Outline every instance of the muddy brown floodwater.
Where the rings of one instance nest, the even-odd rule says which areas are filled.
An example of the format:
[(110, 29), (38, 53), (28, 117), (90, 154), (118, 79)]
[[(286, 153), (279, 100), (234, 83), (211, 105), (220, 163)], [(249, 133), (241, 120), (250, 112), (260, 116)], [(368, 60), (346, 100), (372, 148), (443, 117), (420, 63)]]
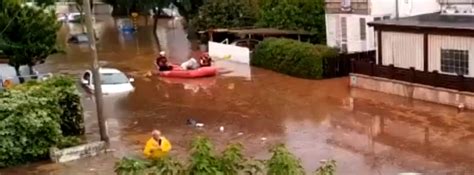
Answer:
[[(174, 147), (171, 153), (183, 158), (190, 142), (195, 135), (206, 135), (212, 139), (220, 150), (226, 143), (239, 142), (244, 144), (246, 154), (260, 158), (268, 158), (268, 148), (278, 143), (285, 143), (293, 153), (301, 159), (308, 172), (314, 170), (322, 159), (335, 159), (337, 163), (337, 175), (391, 175), (404, 172), (418, 172), (428, 174), (449, 174), (470, 175), (474, 174), (474, 113), (470, 112), (459, 113), (454, 108), (378, 93), (356, 89), (350, 89), (348, 79), (344, 78), (317, 81), (293, 78), (269, 71), (224, 61), (216, 62), (222, 72), (218, 77), (188, 80), (148, 78), (142, 75), (153, 67), (151, 63), (159, 50), (156, 44), (150, 27), (143, 27), (135, 34), (125, 35), (118, 32), (113, 19), (109, 17), (100, 17), (96, 26), (100, 39), (98, 50), (102, 65), (120, 69), (136, 79), (135, 83), (136, 91), (130, 94), (120, 95), (106, 95), (104, 107), (108, 123), (111, 146), (114, 152), (63, 164), (55, 164), (43, 162), (0, 170), (0, 174), (50, 174), (59, 175), (82, 174), (113, 174), (113, 166), (116, 160), (123, 156), (138, 156), (151, 130), (158, 127), (171, 141)], [(91, 60), (86, 45), (65, 45), (66, 55), (54, 55), (44, 64), (36, 67), (43, 72), (67, 73), (79, 76), (81, 72), (90, 67)], [(179, 62), (185, 59), (190, 52), (190, 47), (185, 34), (180, 26), (170, 21), (160, 21), (160, 28), (158, 32), (161, 47), (170, 54), (173, 62)], [(84, 93), (83, 100), (86, 111), (87, 140), (98, 140), (98, 129), (94, 111), (94, 104), (90, 94)], [(81, 29), (75, 25), (65, 25), (61, 32), (61, 43), (65, 42), (68, 33)], [(186, 120), (192, 118), (206, 125), (201, 129), (195, 129), (186, 125)], [(225, 132), (219, 132), (219, 126), (224, 126)]]

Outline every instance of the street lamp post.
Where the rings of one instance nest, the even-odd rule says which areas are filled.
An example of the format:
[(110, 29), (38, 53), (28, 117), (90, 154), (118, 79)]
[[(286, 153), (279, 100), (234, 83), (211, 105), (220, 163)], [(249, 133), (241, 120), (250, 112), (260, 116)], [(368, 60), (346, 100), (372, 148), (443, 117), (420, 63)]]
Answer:
[(100, 66), (99, 64), (97, 52), (96, 47), (96, 39), (95, 32), (93, 27), (91, 7), (90, 0), (84, 0), (83, 5), (84, 7), (86, 27), (89, 40), (89, 44), (91, 55), (93, 59), (93, 72), (92, 70), (93, 76), (94, 89), (96, 108), (98, 121), (100, 133), (100, 139), (108, 144), (109, 140), (107, 129), (106, 119), (103, 115), (103, 100), (101, 84), (101, 79), (99, 71)]

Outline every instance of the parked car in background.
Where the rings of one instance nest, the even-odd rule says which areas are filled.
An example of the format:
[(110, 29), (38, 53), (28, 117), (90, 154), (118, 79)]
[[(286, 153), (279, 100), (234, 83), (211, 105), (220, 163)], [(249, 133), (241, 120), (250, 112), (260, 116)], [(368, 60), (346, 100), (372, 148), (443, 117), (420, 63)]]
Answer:
[[(0, 90), (4, 88), (3, 86), (8, 83), (14, 84), (18, 84), (20, 83), (20, 79), (15, 70), (14, 67), (11, 66), (7, 64), (0, 64)], [(39, 73), (38, 71), (34, 70), (32, 71), (34, 72), (31, 76), (28, 66), (21, 66), (19, 71), (20, 73), (20, 77), (21, 77), (26, 81), (34, 79), (38, 79), (41, 80), (51, 76), (53, 75), (50, 73)]]
[(65, 22), (71, 22), (75, 23), (80, 22), (80, 21), (84, 14), (82, 13), (83, 14), (76, 12), (74, 13), (60, 14), (56, 15), (58, 16), (58, 21)]
[[(128, 78), (124, 73), (117, 69), (111, 68), (101, 68), (100, 67), (99, 72), (101, 76), (101, 84), (102, 92), (105, 94), (119, 93), (130, 92), (134, 91), (134, 86), (130, 83), (134, 82), (134, 78)], [(91, 70), (86, 70), (83, 75), (82, 73), (81, 80), (81, 84), (90, 91), (93, 92), (95, 88), (94, 86), (93, 79), (94, 78)]]

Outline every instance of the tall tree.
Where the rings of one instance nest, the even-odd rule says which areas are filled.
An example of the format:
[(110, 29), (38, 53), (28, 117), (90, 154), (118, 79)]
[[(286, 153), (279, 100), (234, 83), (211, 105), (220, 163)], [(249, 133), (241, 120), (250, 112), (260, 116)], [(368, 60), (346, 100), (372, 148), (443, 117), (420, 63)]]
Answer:
[(59, 51), (57, 43), (56, 44), (57, 35), (60, 25), (57, 21), (54, 11), (46, 10), (47, 3), (36, 6), (28, 6), (23, 4), (17, 0), (2, 0), (0, 3), (0, 26), (5, 26), (0, 29), (0, 48), (9, 59), (9, 64), (16, 68), (17, 75), (20, 75), (19, 68), (22, 65), (28, 65), (30, 69), (30, 73), (33, 74), (33, 66), (44, 61), (49, 55), (56, 53)]
[(188, 20), (193, 16), (197, 15), (200, 7), (206, 2), (209, 0), (171, 0), (171, 3), (175, 6), (176, 6), (181, 16), (186, 20)]
[(209, 0), (199, 8), (198, 15), (194, 15), (194, 16), (190, 21), (191, 25), (198, 30), (205, 30), (213, 28), (221, 28), (244, 27), (253, 26), (256, 21), (256, 14), (248, 2), (244, 2), (244, 0)]
[(325, 38), (325, 21), (324, 0), (261, 0), (259, 5), (260, 9), (259, 19), (257, 25), (264, 27), (270, 27), (283, 29), (296, 30), (301, 30), (308, 31), (316, 35), (317, 42), (324, 42)]
[[(86, 32), (85, 25), (84, 8), (84, 0), (74, 0), (76, 9), (79, 12), (80, 16), (80, 22), (82, 27), (82, 31), (85, 32)], [(91, 0), (90, 1), (92, 11), (93, 9), (93, 2), (95, 1)]]

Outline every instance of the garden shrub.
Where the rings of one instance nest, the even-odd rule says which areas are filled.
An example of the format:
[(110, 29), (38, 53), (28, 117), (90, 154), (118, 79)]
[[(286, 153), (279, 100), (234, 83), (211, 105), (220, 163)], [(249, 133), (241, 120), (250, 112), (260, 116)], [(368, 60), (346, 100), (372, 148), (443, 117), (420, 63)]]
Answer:
[(61, 116), (61, 129), (64, 135), (68, 136), (75, 135), (83, 135), (85, 130), (84, 125), (83, 112), (83, 108), (81, 104), (81, 98), (80, 94), (77, 89), (76, 82), (72, 78), (64, 76), (55, 76), (48, 80), (44, 83), (47, 88), (54, 88), (57, 90), (56, 94), (58, 99), (58, 103), (63, 110)]
[[(242, 174), (257, 175), (286, 175), (290, 174), (295, 175), (304, 175), (305, 173), (302, 167), (299, 159), (289, 152), (284, 145), (280, 145), (270, 150), (273, 156), (268, 160), (257, 160), (250, 158), (245, 158), (242, 152), (242, 146), (239, 144), (230, 144), (220, 155), (215, 153), (212, 143), (207, 138), (199, 137), (193, 141), (192, 145), (190, 158), (188, 162), (182, 163), (172, 157), (165, 157), (161, 159), (151, 161), (135, 158), (129, 158), (125, 157), (116, 163), (115, 168), (115, 172), (119, 175), (139, 175), (143, 174), (152, 175), (206, 175), (210, 174), (229, 175), (238, 175)], [(328, 161), (314, 172), (318, 175), (334, 175), (335, 171), (335, 160)]]
[(260, 27), (266, 27), (290, 30), (303, 31), (309, 32), (314, 35), (311, 40), (315, 43), (325, 43), (326, 38), (325, 36), (326, 32), (325, 25), (325, 9), (324, 11), (325, 1), (323, 0), (259, 0), (259, 16), (256, 25)]
[(288, 39), (269, 38), (260, 43), (252, 55), (251, 64), (255, 66), (264, 68), (283, 73), (292, 76), (311, 79), (321, 79), (327, 74), (324, 69), (328, 70), (327, 65), (328, 60), (335, 59), (338, 55), (337, 51), (326, 46), (320, 45), (315, 45), (294, 40)]
[[(73, 87), (64, 86), (64, 82), (69, 81), (67, 77), (57, 77), (41, 82), (34, 81), (19, 85), (5, 91), (0, 94), (0, 139), (0, 167), (5, 167), (44, 158), (48, 155), (50, 147), (54, 146), (61, 147), (71, 146), (78, 143), (77, 137), (65, 137), (62, 125), (70, 123), (68, 118), (62, 118), (66, 115), (71, 115), (66, 111), (75, 109), (69, 107), (75, 105), (67, 104), (65, 99), (73, 99), (71, 98), (65, 98), (76, 93), (69, 88)], [(76, 125), (83, 126), (82, 119), (74, 122), (80, 122)], [(79, 107), (79, 112), (82, 118), (82, 107)], [(77, 117), (80, 115), (73, 115)]]
[(272, 154), (272, 156), (268, 162), (267, 163), (267, 175), (304, 175), (305, 173), (303, 167), (302, 167), (299, 159), (298, 159), (292, 154), (287, 149), (284, 145), (279, 145), (277, 146), (271, 150)]

